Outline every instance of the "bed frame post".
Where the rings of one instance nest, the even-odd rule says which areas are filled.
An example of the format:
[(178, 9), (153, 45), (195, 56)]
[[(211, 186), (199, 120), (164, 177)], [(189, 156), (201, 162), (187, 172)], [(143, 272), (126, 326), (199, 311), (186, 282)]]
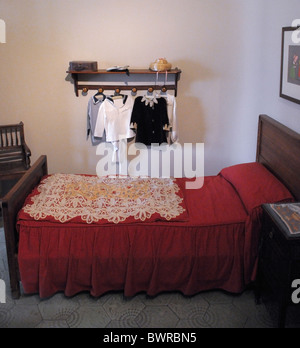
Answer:
[(2, 203), (3, 219), (6, 244), (6, 248), (8, 264), (10, 281), (11, 290), (12, 298), (17, 300), (20, 296), (19, 270), (18, 266), (17, 255), (17, 245), (18, 245), (15, 226), (13, 224), (11, 213), (8, 205)]
[(19, 237), (16, 224), (19, 211), (22, 207), (26, 198), (33, 189), (39, 182), (42, 177), (48, 174), (47, 161), (47, 156), (41, 156), (36, 162), (14, 186), (2, 200), (2, 208), (4, 228), (5, 235), (7, 256), (8, 262), (11, 292), (13, 298), (17, 300), (20, 296), (20, 279), (18, 263), (18, 251)]

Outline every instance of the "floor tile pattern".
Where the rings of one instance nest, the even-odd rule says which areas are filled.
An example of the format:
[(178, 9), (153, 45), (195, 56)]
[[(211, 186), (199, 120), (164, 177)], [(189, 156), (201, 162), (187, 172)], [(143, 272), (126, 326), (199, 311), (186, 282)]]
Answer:
[[(0, 278), (6, 282), (6, 304), (0, 304), (0, 328), (272, 328), (277, 326), (277, 306), (271, 303), (255, 304), (254, 294), (252, 290), (248, 290), (238, 296), (219, 291), (204, 292), (192, 297), (186, 297), (179, 293), (166, 293), (150, 299), (146, 294), (140, 294), (132, 298), (124, 298), (123, 293), (110, 293), (99, 298), (93, 298), (87, 293), (82, 293), (70, 298), (65, 297), (61, 292), (48, 299), (41, 299), (36, 295), (26, 295), (22, 293), (20, 300), (12, 300), (10, 293), (4, 233), (0, 220)], [(300, 318), (299, 307), (294, 307), (288, 310), (287, 327), (300, 327)]]

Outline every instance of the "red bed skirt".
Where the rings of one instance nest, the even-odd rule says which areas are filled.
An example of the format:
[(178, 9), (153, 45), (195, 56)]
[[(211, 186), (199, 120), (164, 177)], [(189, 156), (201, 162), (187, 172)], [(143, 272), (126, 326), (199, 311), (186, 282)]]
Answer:
[(19, 255), (23, 286), (26, 293), (39, 293), (41, 297), (48, 297), (59, 291), (64, 291), (68, 297), (82, 291), (88, 291), (96, 297), (113, 290), (123, 290), (126, 296), (132, 296), (140, 292), (146, 292), (151, 297), (165, 291), (180, 291), (186, 295), (193, 295), (201, 291), (215, 288), (219, 288), (232, 292), (240, 292), (245, 288), (244, 275), (244, 223), (240, 224), (216, 227), (188, 227), (184, 229), (164, 226), (141, 225), (127, 226), (108, 226), (99, 228), (90, 226), (86, 227), (70, 227), (58, 229), (54, 226), (40, 227), (30, 227), (22, 226), (21, 241), (22, 247)]

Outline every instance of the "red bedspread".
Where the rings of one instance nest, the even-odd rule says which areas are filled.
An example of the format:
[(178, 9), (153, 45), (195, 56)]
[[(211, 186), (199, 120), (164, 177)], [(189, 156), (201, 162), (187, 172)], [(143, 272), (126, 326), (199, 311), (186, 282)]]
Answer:
[(206, 177), (203, 188), (196, 190), (185, 190), (186, 179), (177, 179), (176, 184), (180, 189), (177, 193), (182, 200), (177, 201), (182, 209), (177, 218), (163, 219), (157, 212), (143, 221), (130, 218), (119, 223), (98, 221), (87, 224), (75, 219), (62, 223), (47, 218), (36, 221), (22, 210), (19, 215), (18, 226), (20, 235), (19, 250), (19, 264), (22, 283), (26, 293), (39, 293), (41, 297), (48, 297), (59, 291), (64, 291), (68, 297), (82, 291), (88, 291), (94, 296), (99, 296), (109, 291), (122, 290), (127, 297), (143, 291), (152, 296), (164, 291), (180, 291), (187, 295), (193, 295), (200, 291), (218, 288), (237, 293), (242, 291), (255, 277), (262, 203), (293, 200), (285, 187), (280, 183), (261, 165), (254, 163), (224, 169), (218, 176)]

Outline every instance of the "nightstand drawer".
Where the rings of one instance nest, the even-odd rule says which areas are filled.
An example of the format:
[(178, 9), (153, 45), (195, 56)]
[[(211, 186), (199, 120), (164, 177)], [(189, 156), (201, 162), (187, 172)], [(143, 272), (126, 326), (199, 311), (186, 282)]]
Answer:
[(289, 259), (290, 255), (290, 250), (288, 242), (285, 239), (277, 228), (273, 225), (269, 225), (267, 229), (266, 227), (265, 234), (265, 242), (266, 244), (270, 244), (271, 247), (275, 249), (278, 254), (279, 255), (284, 259)]
[(291, 241), (289, 241), (289, 244), (291, 256), (292, 259), (297, 262), (300, 263), (300, 241), (298, 238), (297, 240)]
[(268, 224), (264, 232), (266, 241), (268, 241), (274, 245), (274, 247), (278, 249), (278, 252), (282, 254), (282, 257), (291, 259), (291, 260), (300, 262), (300, 241), (298, 240), (287, 240), (282, 234), (278, 227), (273, 224)]
[[(261, 254), (260, 259), (261, 257), (261, 264), (264, 269), (264, 273), (268, 275), (268, 278), (272, 278), (277, 283), (285, 283), (287, 279), (287, 270), (289, 266), (289, 259), (282, 251), (279, 245), (276, 243), (279, 241), (273, 238), (275, 237), (271, 236), (265, 240)], [(276, 234), (273, 235), (276, 236)]]

